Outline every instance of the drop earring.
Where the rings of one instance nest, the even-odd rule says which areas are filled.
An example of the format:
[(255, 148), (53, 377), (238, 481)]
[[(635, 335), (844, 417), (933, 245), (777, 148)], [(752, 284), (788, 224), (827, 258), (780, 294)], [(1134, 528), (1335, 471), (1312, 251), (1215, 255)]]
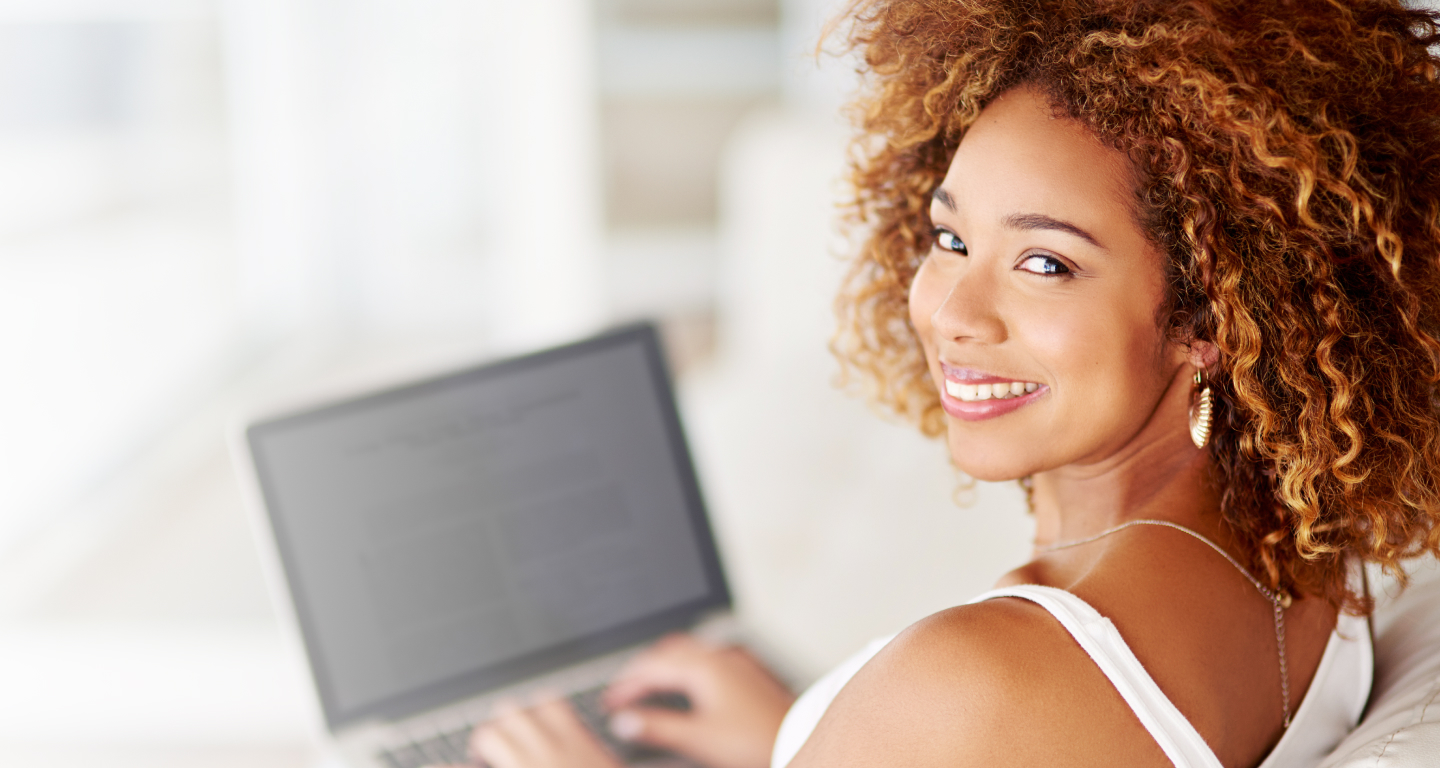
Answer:
[(1198, 397), (1191, 407), (1189, 415), (1190, 436), (1197, 448), (1205, 448), (1209, 441), (1211, 432), (1213, 411), (1213, 397), (1211, 388), (1204, 385), (1202, 374), (1197, 370), (1194, 381), (1199, 392)]

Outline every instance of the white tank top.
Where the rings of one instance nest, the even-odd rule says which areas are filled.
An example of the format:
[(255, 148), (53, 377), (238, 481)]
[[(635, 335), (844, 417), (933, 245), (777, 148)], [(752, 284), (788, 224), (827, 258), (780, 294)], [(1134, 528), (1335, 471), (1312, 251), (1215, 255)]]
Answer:
[[(1111, 622), (1078, 597), (1059, 589), (1032, 584), (989, 591), (971, 600), (971, 604), (1002, 596), (1030, 600), (1054, 615), (1105, 674), (1176, 768), (1223, 768), (1215, 754), (1144, 669)], [(1373, 652), (1366, 618), (1341, 614), (1305, 697), (1293, 717), (1291, 726), (1258, 768), (1313, 768), (1356, 725), (1369, 695), (1373, 673)], [(815, 683), (794, 703), (781, 726), (772, 756), (771, 768), (784, 768), (794, 757), (843, 686), (894, 637), (878, 639)]]

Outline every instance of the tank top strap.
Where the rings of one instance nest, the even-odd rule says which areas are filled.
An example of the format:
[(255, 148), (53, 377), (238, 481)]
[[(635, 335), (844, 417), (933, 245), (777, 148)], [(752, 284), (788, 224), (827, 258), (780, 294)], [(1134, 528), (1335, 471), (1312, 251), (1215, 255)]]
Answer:
[(1190, 722), (1178, 710), (1145, 670), (1111, 622), (1079, 597), (1060, 589), (1037, 585), (1023, 585), (988, 591), (971, 600), (971, 604), (1002, 597), (1021, 598), (1037, 604), (1055, 617), (1085, 651), (1116, 689), (1173, 764), (1179, 768), (1223, 768), (1221, 763)]

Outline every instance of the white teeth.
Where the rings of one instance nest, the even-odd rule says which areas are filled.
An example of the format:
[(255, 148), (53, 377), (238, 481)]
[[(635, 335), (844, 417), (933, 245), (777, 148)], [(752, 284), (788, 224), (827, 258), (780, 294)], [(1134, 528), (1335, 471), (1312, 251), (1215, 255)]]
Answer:
[(963, 384), (946, 379), (945, 384), (945, 390), (948, 395), (964, 402), (972, 402), (993, 399), (1008, 399), (1037, 391), (1039, 384), (1032, 382), (1005, 382), (989, 384)]

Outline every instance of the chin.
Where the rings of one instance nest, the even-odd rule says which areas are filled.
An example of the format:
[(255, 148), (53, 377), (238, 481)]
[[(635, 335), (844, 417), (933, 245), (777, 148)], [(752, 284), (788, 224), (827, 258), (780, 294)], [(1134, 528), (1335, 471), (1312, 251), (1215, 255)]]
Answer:
[(978, 451), (951, 445), (951, 455), (953, 464), (968, 476), (980, 481), (991, 482), (1003, 482), (1017, 480), (1032, 475), (1035, 471), (1029, 462), (982, 459), (977, 456)]

